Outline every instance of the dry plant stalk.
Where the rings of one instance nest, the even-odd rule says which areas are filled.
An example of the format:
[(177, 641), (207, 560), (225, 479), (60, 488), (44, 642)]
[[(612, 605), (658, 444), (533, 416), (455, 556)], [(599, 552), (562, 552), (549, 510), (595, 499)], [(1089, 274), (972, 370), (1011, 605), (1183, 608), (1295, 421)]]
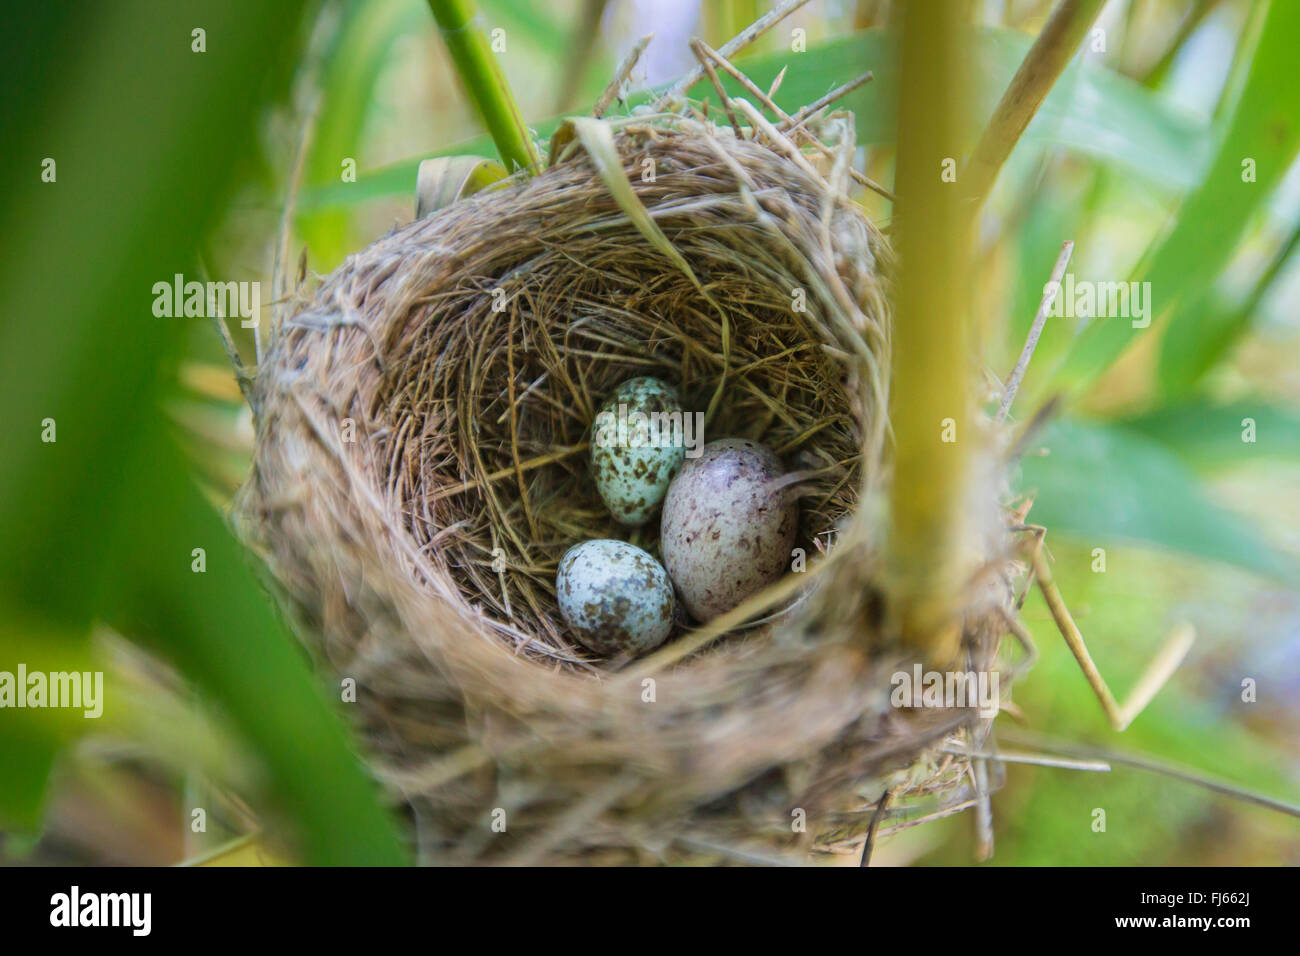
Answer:
[(1104, 4), (1104, 0), (1061, 0), (1018, 69), (979, 140), (963, 175), (966, 195), (976, 209), (986, 200), (1005, 161), (1063, 71)]

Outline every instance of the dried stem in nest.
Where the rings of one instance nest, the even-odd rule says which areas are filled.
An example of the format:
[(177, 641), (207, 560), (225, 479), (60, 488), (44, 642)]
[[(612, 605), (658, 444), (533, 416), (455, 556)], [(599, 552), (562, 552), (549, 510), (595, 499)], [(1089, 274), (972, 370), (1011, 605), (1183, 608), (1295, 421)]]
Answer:
[(653, 38), (654, 34), (648, 34), (640, 39), (619, 65), (614, 76), (594, 105), (590, 115), (598, 119), (602, 117), (616, 98), (621, 98), (624, 85), (627, 83), (646, 48)]
[[(722, 47), (719, 52), (724, 57), (729, 59), (764, 34), (787, 16), (807, 4), (810, 0), (782, 0), (779, 4), (740, 33)], [(704, 67), (700, 65), (684, 74), (676, 83), (657, 100), (655, 105), (657, 109), (663, 108), (668, 104), (682, 100), (686, 94), (704, 75)]]

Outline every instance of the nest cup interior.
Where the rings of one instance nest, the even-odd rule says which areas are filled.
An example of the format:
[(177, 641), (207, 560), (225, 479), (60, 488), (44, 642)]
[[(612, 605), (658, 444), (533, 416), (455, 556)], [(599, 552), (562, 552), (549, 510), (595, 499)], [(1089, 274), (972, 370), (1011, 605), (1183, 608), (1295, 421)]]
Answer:
[(640, 530), (617, 526), (595, 489), (589, 447), (594, 413), (620, 383), (649, 374), (679, 387), (685, 413), (709, 413), (701, 438), (740, 437), (764, 442), (790, 470), (812, 473), (802, 487), (798, 546), (813, 556), (858, 499), (882, 411), (856, 367), (869, 331), (837, 331), (824, 302), (828, 269), (858, 302), (878, 302), (875, 272), (878, 235), (855, 209), (827, 208), (824, 185), (759, 144), (658, 130), (622, 133), (618, 146), (637, 196), (694, 275), (656, 250), (623, 213), (580, 149), (524, 185), (471, 197), (401, 231), (402, 262), (377, 258), (385, 304), (381, 367), (370, 405), (386, 484), (398, 497), (406, 529), (426, 559), (519, 655), (580, 664), (592, 657), (568, 636), (555, 601), (555, 569), (565, 549), (590, 538), (628, 539), (658, 555), (658, 512)]

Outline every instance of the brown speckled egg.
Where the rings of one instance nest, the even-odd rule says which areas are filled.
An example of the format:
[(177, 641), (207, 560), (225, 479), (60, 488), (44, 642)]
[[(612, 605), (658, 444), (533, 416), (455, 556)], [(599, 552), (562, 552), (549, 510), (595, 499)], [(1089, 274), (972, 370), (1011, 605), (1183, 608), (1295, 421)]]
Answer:
[(665, 496), (661, 524), (661, 550), (666, 568), (688, 612), (701, 623), (731, 609), (782, 575), (788, 566), (796, 533), (798, 503), (788, 489), (773, 492), (772, 483), (784, 473), (779, 460), (771, 450), (754, 441), (730, 438), (707, 443), (698, 458), (687, 458)]
[(562, 616), (576, 639), (585, 647), (604, 656), (645, 653), (666, 640), (673, 627), (675, 602), (672, 586), (662, 566), (648, 552), (628, 543), (611, 539), (596, 539), (583, 542), (567, 550), (559, 562), (556, 581), (557, 599)]

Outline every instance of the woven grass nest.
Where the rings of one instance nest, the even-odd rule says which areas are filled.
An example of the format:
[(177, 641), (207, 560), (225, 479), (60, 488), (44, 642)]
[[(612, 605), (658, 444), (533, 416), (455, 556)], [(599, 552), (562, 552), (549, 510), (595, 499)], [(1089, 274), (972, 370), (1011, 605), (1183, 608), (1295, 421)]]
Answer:
[[(258, 437), (254, 468), (236, 503), (241, 531), (265, 559), (324, 675), (357, 681), (356, 716), (374, 774), (410, 815), (421, 860), (442, 863), (814, 862), (823, 854), (861, 854), (866, 836), (978, 805), (993, 786), (966, 755), (985, 746), (991, 722), (970, 709), (903, 710), (890, 706), (890, 675), (912, 663), (890, 637), (878, 569), (881, 489), (887, 487), (890, 245), (849, 196), (852, 117), (832, 113), (835, 141), (828, 152), (801, 151), (798, 138), (767, 128), (746, 139), (689, 105), (672, 113), (626, 117), (605, 126), (623, 170), (600, 167), (578, 136), (559, 137), (548, 169), (473, 195), (395, 231), (349, 258), (277, 327), (253, 385)], [(802, 475), (799, 541), (809, 563), (703, 629), (683, 621), (663, 648), (640, 660), (595, 660), (567, 635), (554, 598), (556, 563), (567, 547), (590, 537), (624, 537), (594, 491), (586, 442), (596, 407), (622, 380), (649, 373), (681, 385), (686, 408), (709, 412), (705, 436), (761, 439)], [(1010, 590), (1003, 574), (965, 614), (964, 648), (971, 669), (995, 668)], [(629, 538), (657, 554), (657, 521)], [(610, 182), (628, 185), (638, 207), (617, 196)]]

